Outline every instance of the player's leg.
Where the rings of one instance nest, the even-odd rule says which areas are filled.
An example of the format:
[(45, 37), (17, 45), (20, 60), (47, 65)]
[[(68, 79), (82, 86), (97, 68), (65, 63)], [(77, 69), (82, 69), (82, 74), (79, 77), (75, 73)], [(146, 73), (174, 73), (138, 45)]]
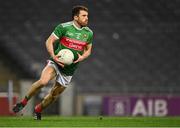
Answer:
[(53, 67), (52, 66), (48, 66), (48, 64), (43, 70), (41, 74), (41, 76), (39, 80), (32, 84), (32, 85), (24, 99), (19, 103), (17, 103), (13, 109), (14, 112), (16, 113), (23, 109), (23, 108), (27, 103), (29, 99), (37, 93), (40, 89), (41, 88), (46, 85), (47, 85), (48, 82), (56, 76), (56, 73)]
[(35, 117), (33, 117), (37, 120), (41, 120), (41, 114), (42, 110), (43, 110), (49, 105), (55, 101), (56, 101), (56, 100), (60, 94), (64, 91), (66, 87), (63, 86), (57, 82), (56, 81), (50, 92), (46, 95), (42, 101), (42, 102), (37, 105), (36, 104), (35, 111)]
[(36, 94), (39, 90), (39, 89), (48, 84), (49, 81), (53, 79), (56, 75), (56, 73), (53, 67), (49, 66), (46, 66), (42, 72), (40, 79), (33, 84), (32, 85), (32, 86), (28, 92), (26, 96), (30, 99), (30, 98)]
[(66, 87), (65, 87), (61, 85), (57, 82), (56, 82), (50, 92), (44, 99), (42, 102), (42, 107), (44, 110), (47, 106), (55, 101), (56, 101), (56, 100), (60, 94), (64, 91)]

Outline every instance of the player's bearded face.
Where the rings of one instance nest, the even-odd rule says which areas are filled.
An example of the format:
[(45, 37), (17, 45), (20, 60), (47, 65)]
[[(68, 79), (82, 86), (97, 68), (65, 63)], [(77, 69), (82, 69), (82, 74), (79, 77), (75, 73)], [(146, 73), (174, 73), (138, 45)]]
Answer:
[(82, 27), (87, 26), (88, 22), (88, 12), (81, 10), (78, 16), (77, 15), (77, 20), (76, 20), (78, 24), (82, 26)]

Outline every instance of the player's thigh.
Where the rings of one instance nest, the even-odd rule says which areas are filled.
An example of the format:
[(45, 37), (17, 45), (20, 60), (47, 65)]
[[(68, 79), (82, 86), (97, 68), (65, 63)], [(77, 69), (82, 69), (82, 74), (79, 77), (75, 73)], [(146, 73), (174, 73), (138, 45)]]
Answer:
[(63, 86), (57, 82), (56, 81), (50, 92), (52, 96), (56, 96), (56, 97), (63, 92), (63, 91), (67, 88)]
[(48, 66), (48, 64), (43, 70), (41, 74), (40, 80), (46, 82), (50, 81), (51, 80), (56, 76), (56, 72), (54, 68), (52, 66)]

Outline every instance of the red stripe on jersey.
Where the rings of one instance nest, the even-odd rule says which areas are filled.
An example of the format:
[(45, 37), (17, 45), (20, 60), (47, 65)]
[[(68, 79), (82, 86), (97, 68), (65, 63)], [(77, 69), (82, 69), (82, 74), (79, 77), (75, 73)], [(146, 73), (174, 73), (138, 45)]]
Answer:
[(77, 40), (65, 37), (63, 37), (60, 39), (60, 43), (65, 46), (72, 49), (80, 51), (83, 51), (85, 46), (87, 45), (87, 43), (82, 41)]

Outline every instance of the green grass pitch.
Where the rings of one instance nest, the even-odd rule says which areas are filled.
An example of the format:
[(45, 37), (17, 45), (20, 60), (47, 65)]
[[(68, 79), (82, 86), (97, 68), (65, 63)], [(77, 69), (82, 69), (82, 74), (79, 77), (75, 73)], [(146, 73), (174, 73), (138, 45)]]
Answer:
[(173, 127), (180, 127), (180, 117), (102, 117), (102, 120), (101, 118), (97, 116), (91, 117), (72, 117), (52, 116), (47, 116), (43, 117), (41, 121), (33, 120), (33, 118), (24, 116), (18, 117), (13, 116), (11, 117), (5, 117), (1, 116), (0, 119), (0, 127), (168, 127), (166, 128)]

